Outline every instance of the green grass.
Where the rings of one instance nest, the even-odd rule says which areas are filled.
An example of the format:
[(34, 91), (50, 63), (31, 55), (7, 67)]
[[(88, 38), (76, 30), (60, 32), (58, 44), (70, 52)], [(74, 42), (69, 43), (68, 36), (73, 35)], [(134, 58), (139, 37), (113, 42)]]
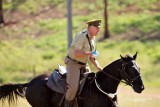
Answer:
[[(50, 71), (55, 68), (57, 68), (57, 64), (63, 64), (63, 60), (66, 54), (66, 43), (65, 38), (66, 37), (62, 36), (52, 35), (54, 36), (50, 36), (44, 37), (37, 41), (31, 40), (30, 39), (30, 44), (25, 43), (27, 42), (22, 42), (18, 44), (15, 43), (17, 42), (2, 42), (3, 46), (2, 44), (3, 48), (0, 49), (1, 51), (0, 55), (1, 59), (0, 72), (1, 73), (0, 77), (4, 82), (15, 81), (27, 81), (27, 79), (31, 79), (33, 71), (33, 66), (35, 66), (38, 74), (48, 71)], [(97, 46), (99, 53), (100, 51), (99, 61), (103, 68), (104, 67), (113, 61), (119, 58), (120, 58), (120, 54), (124, 55), (128, 52), (129, 52), (133, 55), (134, 53), (138, 51), (137, 63), (138, 63), (141, 68), (142, 77), (147, 85), (160, 86), (159, 82), (160, 80), (159, 78), (160, 74), (157, 69), (160, 69), (159, 62), (160, 53), (156, 50), (159, 50), (160, 43), (159, 41), (155, 42), (151, 41), (144, 42), (136, 41), (131, 42), (129, 41), (112, 41), (108, 40), (103, 42), (99, 42)], [(95, 67), (91, 66), (93, 71), (95, 71)], [(8, 76), (9, 73), (14, 73), (10, 76)], [(26, 73), (29, 75), (22, 75)], [(18, 78), (20, 79), (16, 79), (16, 77)]]
[[(160, 19), (160, 15), (156, 14), (158, 15), (149, 16), (147, 12), (146, 14), (144, 13), (142, 14), (123, 14), (120, 16), (114, 17), (116, 16), (111, 16), (109, 20), (110, 20), (109, 25), (110, 23), (110, 27), (111, 33), (112, 31), (115, 35), (116, 34), (124, 32), (130, 31), (130, 29), (134, 29), (132, 28), (138, 29), (142, 32), (145, 33), (153, 31), (159, 31), (160, 23), (159, 24)], [(140, 17), (142, 18), (139, 18)]]
[[(59, 0), (47, 0), (43, 1), (35, 0), (15, 0), (11, 1), (4, 1), (4, 9), (18, 10), (23, 12), (32, 13), (30, 14), (35, 13), (39, 10), (44, 8), (44, 6), (51, 6), (56, 7), (56, 8), (61, 10), (66, 11), (66, 7), (67, 1)], [(145, 10), (151, 9), (158, 8), (158, 7), (154, 5), (159, 1), (157, 0), (140, 0), (142, 1), (136, 0), (132, 1), (128, 0), (122, 1), (124, 0), (114, 1), (110, 0), (109, 2), (108, 0), (109, 8), (108, 6), (109, 11), (114, 13), (114, 12), (122, 10), (124, 10), (126, 7), (134, 5), (135, 6), (141, 9), (142, 11)], [(90, 1), (84, 0), (80, 0), (82, 1), (72, 1), (72, 6), (74, 9), (75, 10), (88, 10), (94, 12), (98, 11), (96, 10), (95, 9), (102, 11), (104, 6), (104, 1), (98, 1), (92, 0), (92, 2)], [(80, 4), (82, 5), (79, 5)], [(88, 5), (89, 4), (91, 5)]]

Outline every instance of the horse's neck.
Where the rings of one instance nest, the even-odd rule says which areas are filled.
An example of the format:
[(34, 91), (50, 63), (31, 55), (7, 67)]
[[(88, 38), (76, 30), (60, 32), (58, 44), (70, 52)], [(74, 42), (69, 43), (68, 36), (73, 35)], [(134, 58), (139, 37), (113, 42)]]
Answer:
[[(101, 79), (98, 79), (102, 82), (99, 82), (101, 87), (104, 88), (102, 89), (109, 93), (115, 93), (116, 92), (121, 79), (120, 75), (119, 74), (119, 66), (113, 66), (115, 65), (108, 67), (104, 69), (104, 71), (105, 73), (101, 73), (99, 78)], [(107, 73), (108, 75), (104, 74)], [(111, 76), (108, 76), (109, 74)], [(120, 64), (119, 62), (118, 64)]]

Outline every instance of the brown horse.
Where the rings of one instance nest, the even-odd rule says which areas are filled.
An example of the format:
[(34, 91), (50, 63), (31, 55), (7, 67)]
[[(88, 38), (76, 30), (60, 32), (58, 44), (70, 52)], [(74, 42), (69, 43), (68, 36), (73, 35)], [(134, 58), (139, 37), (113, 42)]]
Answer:
[[(117, 99), (117, 93), (116, 95), (117, 88), (120, 82), (123, 82), (127, 84), (132, 87), (135, 92), (140, 93), (144, 90), (144, 87), (140, 73), (140, 69), (136, 63), (136, 59), (137, 53), (133, 56), (128, 55), (124, 57), (121, 56), (121, 58), (113, 62), (104, 68), (103, 71), (99, 72), (98, 71), (95, 75), (94, 73), (89, 74), (89, 77), (92, 77), (87, 79), (83, 89), (81, 93), (77, 98), (78, 103), (80, 107), (116, 107)], [(17, 100), (18, 96), (22, 97), (26, 97), (27, 100), (32, 107), (59, 107), (59, 103), (63, 95), (59, 93), (50, 90), (46, 85), (49, 75), (45, 74), (43, 74), (33, 79), (31, 82), (23, 84), (8, 84), (1, 86), (0, 87), (0, 100), (8, 99), (8, 100), (10, 104), (15, 101)], [(113, 93), (110, 96), (109, 93)], [(63, 107), (63, 102), (61, 106), (62, 107)]]

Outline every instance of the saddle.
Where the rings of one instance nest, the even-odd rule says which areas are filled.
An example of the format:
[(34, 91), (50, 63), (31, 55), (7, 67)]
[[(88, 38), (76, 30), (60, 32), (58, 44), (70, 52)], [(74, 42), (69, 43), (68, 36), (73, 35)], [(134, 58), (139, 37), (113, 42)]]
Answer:
[[(67, 72), (65, 67), (60, 65), (59, 64), (59, 69), (54, 69), (52, 73), (49, 77), (47, 82), (47, 86), (53, 91), (57, 92), (58, 93), (65, 94), (66, 90), (66, 84), (67, 86), (66, 81), (66, 74)], [(88, 74), (90, 73), (83, 73), (85, 72), (84, 69), (80, 69), (81, 74), (80, 76), (80, 80), (79, 89), (77, 93), (78, 96), (80, 94), (82, 90), (87, 77), (88, 77)]]

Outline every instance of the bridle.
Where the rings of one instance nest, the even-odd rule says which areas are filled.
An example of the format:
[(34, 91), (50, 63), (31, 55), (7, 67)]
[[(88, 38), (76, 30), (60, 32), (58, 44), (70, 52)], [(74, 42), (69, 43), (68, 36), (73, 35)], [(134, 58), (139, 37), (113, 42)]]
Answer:
[[(121, 82), (127, 85), (132, 86), (132, 83), (137, 79), (142, 76), (140, 74), (137, 76), (133, 78), (131, 78), (127, 73), (126, 71), (126, 66), (132, 62), (124, 63), (122, 64), (122, 69), (119, 69), (121, 77), (124, 78), (121, 80), (105, 72), (103, 70), (101, 71), (103, 73), (106, 75), (118, 81)], [(123, 80), (124, 79), (124, 80)]]
[[(137, 79), (141, 77), (141, 75), (140, 74), (132, 79), (127, 73), (126, 70), (126, 66), (132, 62), (127, 62), (129, 63), (122, 63), (122, 69), (118, 69), (120, 70), (120, 74), (122, 78), (122, 80), (119, 79), (107, 73), (102, 70), (103, 71), (99, 71), (110, 77), (118, 81), (127, 84), (125, 85), (133, 86), (132, 83)], [(119, 91), (118, 91), (115, 93), (107, 93), (101, 89), (97, 82), (96, 77), (97, 79), (97, 75), (95, 72), (95, 83), (97, 87), (102, 93), (106, 95), (110, 98), (111, 98), (111, 100), (117, 95)], [(124, 78), (124, 82), (123, 80)]]
[(133, 62), (129, 62), (127, 63), (122, 63), (122, 70), (120, 70), (121, 77), (124, 79), (126, 84), (130, 86), (134, 86), (131, 84), (137, 79), (141, 77), (140, 73), (138, 76), (137, 76), (133, 78), (132, 78), (127, 74), (126, 70), (126, 66), (131, 63)]

